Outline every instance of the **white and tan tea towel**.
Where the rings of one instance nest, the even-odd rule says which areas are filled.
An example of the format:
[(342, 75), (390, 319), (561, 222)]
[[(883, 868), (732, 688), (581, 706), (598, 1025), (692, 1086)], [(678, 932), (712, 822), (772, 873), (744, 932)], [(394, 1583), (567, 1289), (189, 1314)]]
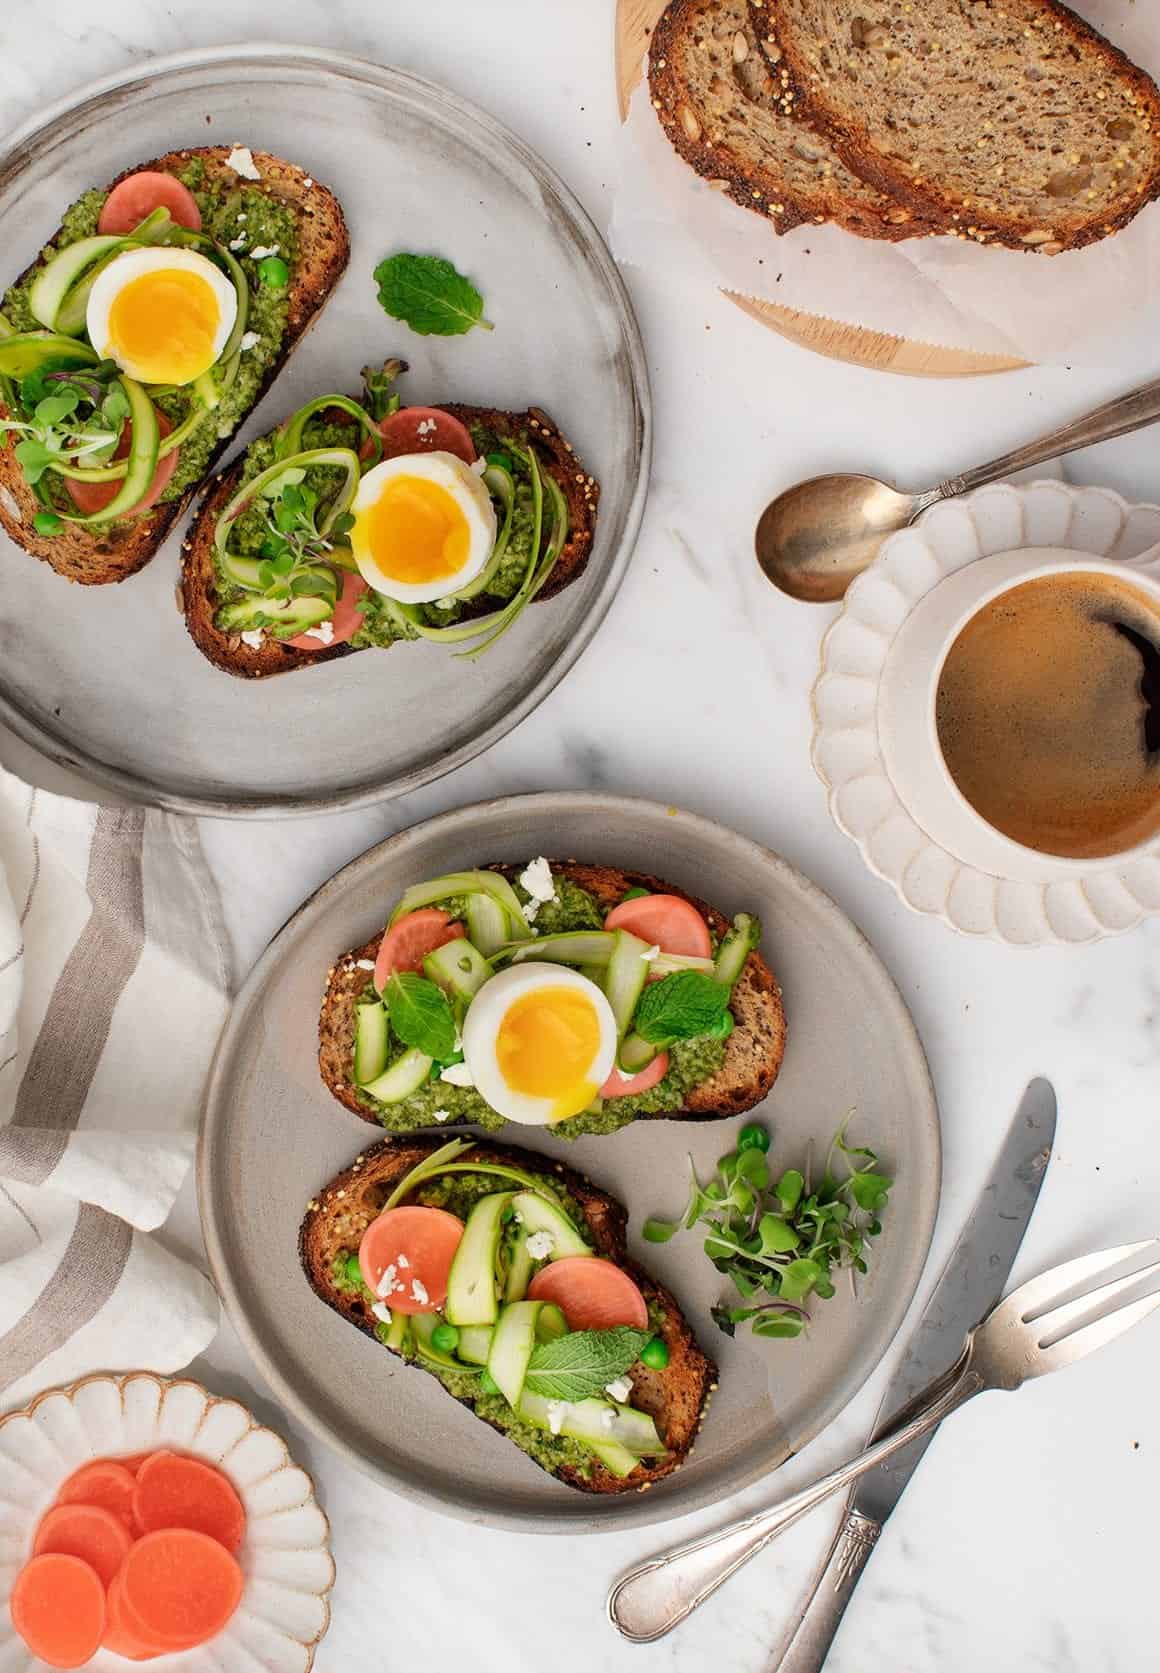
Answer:
[(136, 808), (102, 808), (35, 790), (0, 768), (0, 1410), (17, 1405), (36, 1391), (98, 1369), (178, 1370), (206, 1346), (218, 1327), (218, 1301), (206, 1276), (145, 1234), (163, 1224), (192, 1163), (203, 1082), (227, 1008), (229, 965), (217, 899), (193, 822)]

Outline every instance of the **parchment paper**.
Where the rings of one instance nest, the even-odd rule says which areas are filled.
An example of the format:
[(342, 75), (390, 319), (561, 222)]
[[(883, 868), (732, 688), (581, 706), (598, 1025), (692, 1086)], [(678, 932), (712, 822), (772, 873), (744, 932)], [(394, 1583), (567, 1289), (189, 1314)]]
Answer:
[[(741, 208), (699, 179), (668, 144), (643, 85), (637, 89), (619, 139), (620, 167), (610, 238), (617, 259), (853, 324), (917, 340), (1048, 363), (1138, 364), (1140, 317), (1160, 300), (1160, 204), (1149, 205), (1126, 230), (1087, 249), (1049, 257), (985, 247), (953, 238), (917, 239), (894, 245), (862, 239), (833, 226), (802, 226), (780, 237), (762, 218)], [(1116, 45), (1155, 76), (1160, 73), (1160, 4), (1155, 0), (1081, 0), (1082, 13)]]

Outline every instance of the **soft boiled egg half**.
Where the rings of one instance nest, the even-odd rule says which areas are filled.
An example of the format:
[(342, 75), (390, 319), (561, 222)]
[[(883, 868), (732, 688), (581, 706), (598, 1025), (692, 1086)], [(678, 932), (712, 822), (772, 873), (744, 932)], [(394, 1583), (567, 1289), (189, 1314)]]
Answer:
[(527, 1124), (551, 1124), (586, 1110), (611, 1072), (617, 1048), (617, 1030), (611, 1007), (602, 990), (575, 970), (544, 962), (530, 962), (509, 968), (485, 983), (472, 1001), (463, 1024), (463, 1053), (477, 1091), (495, 1111), (512, 1121)]
[(147, 248), (127, 251), (117, 257), (96, 277), (87, 304), (86, 327), (92, 346), (101, 357), (114, 360), (124, 373), (144, 384), (187, 385), (214, 366), (227, 342), (236, 319), (237, 299), (233, 285), (209, 259), (195, 251), (173, 248)]
[(490, 495), (480, 476), (464, 461), (445, 451), (434, 450), (426, 453), (398, 456), (377, 464), (361, 479), (352, 508), (351, 549), (363, 577), (372, 588), (403, 603), (431, 602), (452, 595), (476, 577), (486, 564), (496, 541), (497, 522)]

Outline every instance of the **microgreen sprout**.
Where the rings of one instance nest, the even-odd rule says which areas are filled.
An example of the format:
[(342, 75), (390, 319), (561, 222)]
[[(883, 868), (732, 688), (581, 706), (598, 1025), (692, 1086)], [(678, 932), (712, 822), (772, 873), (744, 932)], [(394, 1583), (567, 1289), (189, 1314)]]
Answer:
[(810, 1318), (805, 1304), (812, 1296), (824, 1301), (835, 1295), (834, 1272), (866, 1273), (868, 1241), (882, 1231), (880, 1216), (892, 1184), (871, 1148), (847, 1143), (848, 1115), (833, 1138), (818, 1185), (812, 1186), (808, 1159), (804, 1172), (790, 1167), (774, 1178), (757, 1134), (765, 1131), (753, 1123), (742, 1130), (740, 1148), (720, 1158), (714, 1178), (702, 1187), (690, 1160), (692, 1183), (688, 1206), (679, 1221), (646, 1220), (642, 1231), (647, 1242), (666, 1242), (679, 1230), (705, 1225), (704, 1251), (718, 1271), (730, 1279), (743, 1304), (725, 1302), (712, 1309), (712, 1318), (727, 1335), (734, 1335), (737, 1324), (748, 1320), (755, 1335), (771, 1338), (799, 1336)]

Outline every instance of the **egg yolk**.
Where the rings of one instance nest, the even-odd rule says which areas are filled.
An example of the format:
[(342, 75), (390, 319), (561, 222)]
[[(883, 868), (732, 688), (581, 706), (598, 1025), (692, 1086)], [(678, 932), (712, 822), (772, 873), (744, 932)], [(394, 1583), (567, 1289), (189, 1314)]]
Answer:
[(215, 361), (215, 339), (221, 319), (219, 300), (213, 288), (199, 273), (183, 269), (161, 269), (143, 273), (120, 287), (109, 308), (107, 351), (120, 363), (132, 367), (145, 382), (186, 384), (208, 369)]
[(533, 990), (513, 1002), (504, 1015), (496, 1039), (496, 1058), (501, 1074), (513, 1091), (551, 1102), (550, 1118), (556, 1122), (578, 1113), (590, 1103), (598, 1088), (589, 1076), (600, 1045), (600, 1027), (596, 1010), (583, 994), (565, 986)]
[(389, 579), (411, 586), (449, 578), (461, 571), (469, 555), (470, 533), (467, 520), (453, 496), (438, 483), (422, 477), (399, 475), (388, 480), (372, 506), (362, 514), (363, 536), (376, 567)]

